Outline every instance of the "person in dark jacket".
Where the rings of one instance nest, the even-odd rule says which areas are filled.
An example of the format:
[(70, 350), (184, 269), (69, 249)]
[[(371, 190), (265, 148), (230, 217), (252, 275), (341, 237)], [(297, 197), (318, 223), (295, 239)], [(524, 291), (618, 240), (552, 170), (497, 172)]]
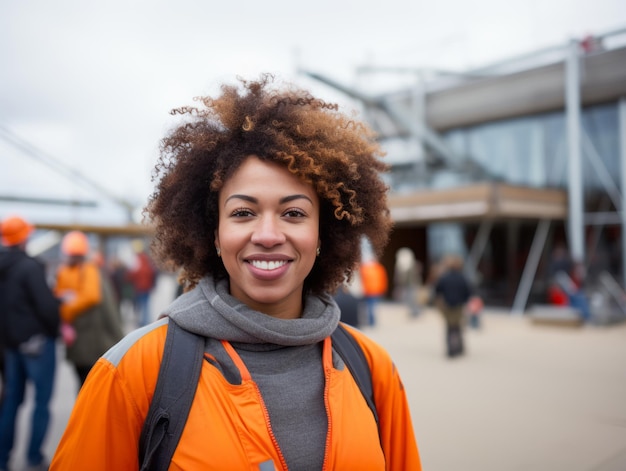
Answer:
[[(4, 384), (5, 368), (4, 353), (5, 344), (4, 337), (4, 332), (0, 330), (0, 408), (2, 403), (4, 396), (5, 389)], [(3, 292), (0, 286), (0, 316), (3, 311), (3, 297), (2, 299)], [(0, 245), (0, 259), (3, 258), (4, 254), (6, 251), (5, 247)], [(0, 284), (2, 283), (2, 279), (0, 275)]]
[(435, 283), (435, 293), (437, 304), (445, 319), (446, 325), (446, 335), (447, 353), (448, 357), (454, 357), (464, 354), (464, 349), (462, 333), (463, 313), (465, 306), (471, 295), (471, 288), (469, 283), (462, 272), (463, 265), (463, 261), (461, 257), (454, 255), (450, 255), (444, 259), (444, 271)]
[(0, 254), (0, 330), (4, 346), (5, 364), (5, 384), (4, 399), (0, 408), (0, 470), (6, 470), (14, 443), (16, 416), (23, 401), (27, 381), (31, 382), (35, 391), (35, 402), (32, 414), (30, 441), (27, 450), (27, 470), (47, 470), (47, 462), (42, 453), (42, 445), (47, 432), (50, 418), (49, 404), (52, 396), (56, 362), (55, 339), (59, 330), (59, 302), (54, 296), (46, 281), (44, 264), (26, 254), (25, 245), (33, 227), (21, 217), (13, 216), (4, 220), (0, 227), (2, 244), (8, 248)]

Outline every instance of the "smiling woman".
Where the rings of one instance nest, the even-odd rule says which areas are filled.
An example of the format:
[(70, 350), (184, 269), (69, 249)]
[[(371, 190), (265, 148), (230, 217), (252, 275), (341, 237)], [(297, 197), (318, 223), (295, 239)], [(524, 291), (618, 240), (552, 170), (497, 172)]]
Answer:
[[(217, 98), (201, 97), (199, 107), (173, 110), (187, 118), (163, 140), (155, 177), (159, 182), (146, 210), (155, 227), (154, 250), (162, 262), (180, 269), (186, 290), (166, 311), (162, 319), (128, 336), (98, 361), (83, 388), (53, 462), (52, 469), (78, 469), (88, 461), (91, 469), (137, 469), (140, 460), (147, 469), (244, 469), (317, 470), (347, 469), (401, 471), (421, 469), (409, 409), (399, 374), (387, 352), (362, 333), (339, 325), (340, 311), (331, 294), (352, 274), (361, 258), (361, 239), (367, 236), (375, 253), (379, 255), (388, 239), (391, 223), (386, 201), (387, 189), (379, 174), (386, 169), (379, 147), (366, 126), (338, 112), (337, 108), (291, 86), (277, 87), (268, 75), (257, 81), (243, 82), (241, 87), (225, 85)], [(167, 332), (180, 329), (202, 336), (205, 353), (197, 388), (183, 432), (170, 460), (154, 462), (149, 455), (138, 457), (137, 446), (155, 390)], [(363, 353), (364, 368), (370, 371), (373, 400), (362, 391), (359, 375), (346, 368), (335, 331), (344, 329)]]

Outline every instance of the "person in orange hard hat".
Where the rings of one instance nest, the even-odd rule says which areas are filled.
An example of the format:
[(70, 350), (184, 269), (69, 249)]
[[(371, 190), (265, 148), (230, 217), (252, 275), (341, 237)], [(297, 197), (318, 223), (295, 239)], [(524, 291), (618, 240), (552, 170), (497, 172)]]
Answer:
[(66, 260), (60, 267), (57, 274), (55, 293), (62, 301), (60, 312), (63, 323), (62, 329), (64, 341), (66, 345), (66, 355), (68, 360), (74, 367), (79, 380), (79, 388), (83, 384), (92, 366), (103, 352), (99, 337), (99, 329), (93, 312), (102, 301), (101, 278), (100, 271), (96, 264), (87, 259), (90, 247), (87, 236), (83, 232), (73, 231), (68, 233), (62, 238), (61, 251)]
[(30, 427), (30, 439), (27, 449), (27, 470), (47, 469), (47, 461), (42, 454), (42, 445), (47, 433), (50, 419), (49, 405), (53, 391), (56, 363), (55, 339), (58, 334), (59, 322), (59, 302), (54, 296), (46, 280), (45, 267), (42, 263), (26, 254), (25, 247), (34, 227), (19, 215), (5, 218), (0, 227), (1, 239), (4, 250), (0, 251), (0, 341), (5, 362), (4, 381), (2, 388), (3, 397), (0, 408), (0, 470), (7, 470), (14, 443), (17, 413), (24, 400), (27, 383), (31, 383), (34, 389), (34, 405)]

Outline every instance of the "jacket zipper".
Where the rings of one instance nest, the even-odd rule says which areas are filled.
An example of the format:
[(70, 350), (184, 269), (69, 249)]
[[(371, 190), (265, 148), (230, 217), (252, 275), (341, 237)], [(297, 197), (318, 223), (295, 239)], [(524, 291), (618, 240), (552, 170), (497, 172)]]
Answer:
[(255, 382), (252, 382), (256, 394), (262, 409), (266, 426), (272, 442), (279, 456), (280, 462), (283, 470), (288, 471), (288, 467), (285, 459), (279, 446), (271, 425), (269, 415), (262, 396), (258, 387)]
[(326, 369), (325, 374), (324, 399), (325, 408), (327, 417), (328, 424), (328, 428), (326, 442), (325, 447), (323, 464), (322, 471), (326, 471), (328, 468), (328, 464), (331, 444), (332, 442), (332, 422), (329, 403), (329, 392), (330, 374), (330, 370)]

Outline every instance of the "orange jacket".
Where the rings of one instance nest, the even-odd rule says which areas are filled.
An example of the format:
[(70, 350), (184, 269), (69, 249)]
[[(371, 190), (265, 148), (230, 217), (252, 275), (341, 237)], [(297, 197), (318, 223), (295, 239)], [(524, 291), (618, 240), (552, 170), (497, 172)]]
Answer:
[(55, 289), (55, 295), (61, 299), (65, 299), (60, 308), (60, 314), (63, 321), (70, 323), (77, 317), (88, 309), (100, 302), (102, 297), (101, 288), (100, 272), (97, 266), (90, 262), (85, 262), (74, 266), (64, 265), (60, 267), (57, 273), (57, 277)]
[[(84, 469), (96, 471), (122, 470), (131, 471), (138, 469), (138, 441), (156, 383), (167, 329), (165, 320), (130, 334), (98, 361), (80, 392), (66, 430), (58, 447), (50, 469), (54, 471)], [(324, 460), (324, 471), (347, 469), (401, 471), (422, 470), (404, 389), (394, 365), (385, 350), (358, 332), (348, 327), (364, 350), (372, 371), (375, 402), (379, 413), (380, 438), (373, 417), (358, 387), (347, 369), (339, 370), (333, 367), (330, 337), (324, 341), (322, 360), (326, 378), (325, 400), (328, 417), (327, 443)], [(229, 343), (224, 341), (223, 345), (242, 374), (242, 384), (231, 385), (209, 361), (204, 362), (191, 411), (170, 466), (170, 470), (259, 470), (260, 463), (273, 462), (275, 470), (286, 471), (286, 465), (273, 435), (266, 410), (258, 388), (238, 355)]]
[(362, 264), (360, 268), (360, 274), (362, 282), (364, 295), (367, 296), (381, 296), (386, 294), (388, 287), (388, 279), (386, 271), (384, 267), (380, 262), (374, 261), (369, 261)]

